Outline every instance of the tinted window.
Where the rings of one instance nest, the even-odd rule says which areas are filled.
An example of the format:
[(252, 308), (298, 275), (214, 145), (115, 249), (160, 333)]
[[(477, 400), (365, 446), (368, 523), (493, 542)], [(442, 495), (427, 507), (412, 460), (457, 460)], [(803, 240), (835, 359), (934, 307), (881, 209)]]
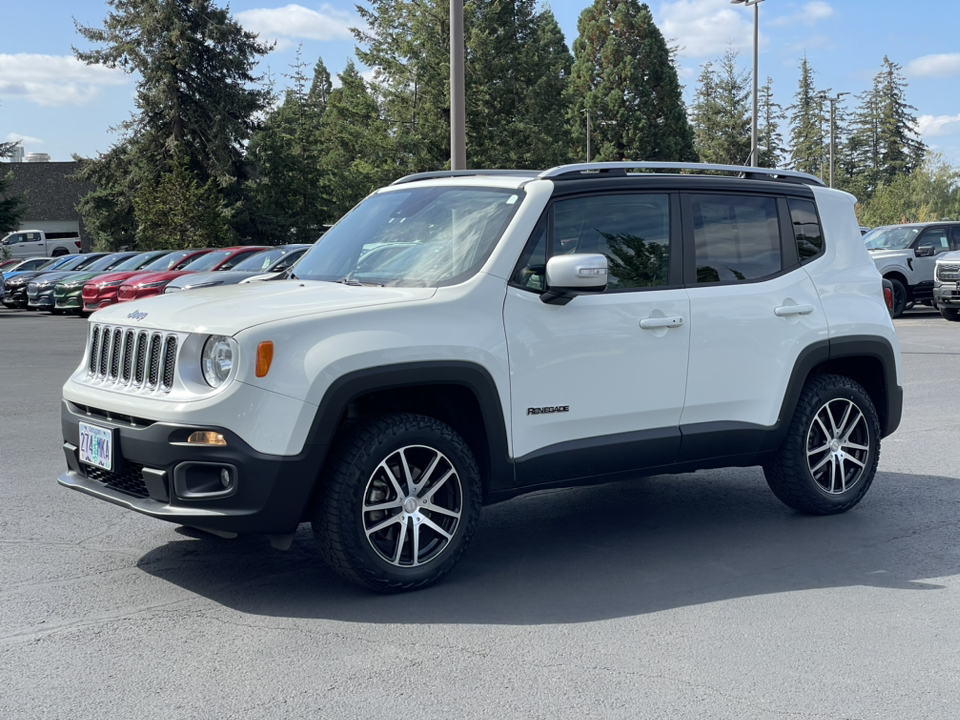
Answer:
[(172, 269), (186, 258), (195, 254), (197, 250), (180, 250), (165, 255), (151, 262), (141, 269), (151, 271), (164, 271)]
[(607, 256), (609, 270), (608, 290), (643, 288), (666, 285), (669, 281), (670, 237), (669, 196), (665, 194), (618, 194), (577, 198), (557, 202), (554, 207), (554, 234), (552, 255), (574, 253), (598, 253)]
[(814, 203), (810, 201), (791, 198), (788, 202), (794, 234), (801, 263), (805, 262), (819, 254), (823, 248), (823, 238)]
[(927, 246), (935, 248), (934, 252), (937, 253), (948, 250), (950, 248), (945, 228), (936, 228), (928, 231), (922, 235), (917, 243), (917, 247), (923, 247)]
[(782, 267), (778, 216), (776, 199), (767, 197), (715, 195), (692, 195), (691, 199), (693, 214), (697, 283), (722, 282), (738, 282), (768, 276), (779, 272)]
[(139, 254), (131, 257), (118, 265), (113, 269), (119, 271), (128, 271), (141, 269), (149, 263), (167, 254), (170, 251), (154, 251)]
[(285, 251), (281, 249), (275, 249), (260, 252), (245, 258), (235, 266), (234, 270), (245, 272), (263, 272), (272, 264), (282, 257)]
[(241, 252), (236, 254), (230, 258), (222, 265), (217, 270), (229, 270), (234, 268), (237, 264), (255, 254), (259, 253), (260, 249), (252, 249), (245, 252)]

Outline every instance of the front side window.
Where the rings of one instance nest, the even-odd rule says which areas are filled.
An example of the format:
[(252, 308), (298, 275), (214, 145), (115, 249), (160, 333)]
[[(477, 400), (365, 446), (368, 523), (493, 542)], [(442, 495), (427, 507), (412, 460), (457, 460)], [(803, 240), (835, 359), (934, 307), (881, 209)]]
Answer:
[(773, 275), (782, 269), (779, 223), (776, 199), (769, 197), (756, 196), (710, 195), (691, 195), (694, 231), (696, 275), (698, 283), (741, 282)]
[(624, 193), (573, 198), (556, 201), (552, 207), (552, 238), (547, 239), (547, 223), (542, 223), (535, 232), (513, 278), (514, 283), (535, 290), (544, 290), (544, 277), (548, 246), (551, 256), (565, 254), (604, 254), (608, 263), (608, 291), (627, 290), (664, 286), (670, 283), (670, 202), (668, 194)]
[(935, 254), (949, 250), (950, 247), (945, 228), (935, 228), (924, 233), (917, 242), (917, 247), (933, 247)]
[(436, 287), (457, 284), (474, 275), (486, 261), (522, 200), (522, 191), (510, 189), (462, 187), (404, 187), (373, 195), (362, 202), (325, 234), (322, 241), (314, 246), (297, 264), (294, 276), (299, 279), (399, 287)]

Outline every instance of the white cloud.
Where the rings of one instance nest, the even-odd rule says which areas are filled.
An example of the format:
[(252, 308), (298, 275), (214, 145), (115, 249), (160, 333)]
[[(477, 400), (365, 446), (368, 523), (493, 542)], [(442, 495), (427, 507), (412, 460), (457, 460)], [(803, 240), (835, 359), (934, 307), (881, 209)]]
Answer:
[(327, 41), (349, 39), (353, 37), (349, 27), (359, 25), (359, 19), (347, 12), (337, 10), (326, 4), (318, 11), (294, 4), (279, 8), (263, 8), (244, 11), (236, 13), (235, 17), (245, 28), (260, 35), (262, 40), (270, 42), (278, 41), (278, 49), (289, 47), (296, 40)]
[(821, 0), (814, 0), (803, 5), (797, 12), (771, 19), (768, 24), (775, 26), (783, 26), (788, 27), (800, 24), (811, 26), (822, 20), (831, 17), (834, 13), (833, 7)]
[(42, 106), (55, 107), (87, 104), (97, 97), (105, 86), (125, 85), (128, 80), (126, 75), (120, 70), (97, 65), (86, 65), (72, 56), (57, 56), (21, 53), (17, 54), (0, 54), (0, 96), (21, 97)]
[(42, 145), (46, 143), (41, 139), (16, 133), (9, 133), (4, 140), (7, 142), (20, 142), (25, 145)]
[(907, 74), (915, 76), (924, 76), (945, 78), (960, 75), (960, 52), (950, 54), (932, 54), (915, 59), (908, 63), (905, 69)]
[(942, 116), (922, 115), (917, 118), (917, 129), (920, 135), (925, 138), (947, 136), (960, 134), (960, 115), (952, 116)]
[[(739, 50), (753, 49), (753, 13), (731, 6), (728, 0), (668, 0), (662, 4), (660, 26), (665, 37), (672, 43), (675, 39), (681, 48), (681, 55), (693, 58), (721, 56), (729, 46)], [(761, 21), (761, 48), (764, 45)]]

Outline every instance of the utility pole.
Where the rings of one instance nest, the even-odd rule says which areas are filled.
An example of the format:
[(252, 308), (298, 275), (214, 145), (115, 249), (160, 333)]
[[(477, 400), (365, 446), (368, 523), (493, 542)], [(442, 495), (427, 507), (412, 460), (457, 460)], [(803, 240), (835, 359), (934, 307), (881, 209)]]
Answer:
[(463, 14), (463, 0), (450, 0), (450, 162), (451, 170), (466, 170), (465, 125), (465, 76)]

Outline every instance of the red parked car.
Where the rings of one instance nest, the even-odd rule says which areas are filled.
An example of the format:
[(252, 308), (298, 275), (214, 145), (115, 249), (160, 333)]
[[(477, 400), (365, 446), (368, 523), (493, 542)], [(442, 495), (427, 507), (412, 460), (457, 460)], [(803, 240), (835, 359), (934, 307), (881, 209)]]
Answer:
[(162, 294), (165, 286), (175, 278), (188, 273), (228, 270), (251, 255), (270, 248), (266, 246), (237, 246), (214, 250), (178, 268), (160, 272), (144, 273), (128, 278), (118, 287), (117, 302), (123, 302)]
[(177, 269), (193, 261), (199, 256), (212, 252), (212, 248), (205, 249), (189, 249), (174, 251), (156, 251), (157, 255), (154, 259), (138, 268), (127, 268), (123, 271), (106, 274), (91, 280), (84, 285), (82, 293), (83, 301), (83, 313), (89, 313), (117, 302), (117, 296), (119, 287), (130, 278), (143, 273)]

